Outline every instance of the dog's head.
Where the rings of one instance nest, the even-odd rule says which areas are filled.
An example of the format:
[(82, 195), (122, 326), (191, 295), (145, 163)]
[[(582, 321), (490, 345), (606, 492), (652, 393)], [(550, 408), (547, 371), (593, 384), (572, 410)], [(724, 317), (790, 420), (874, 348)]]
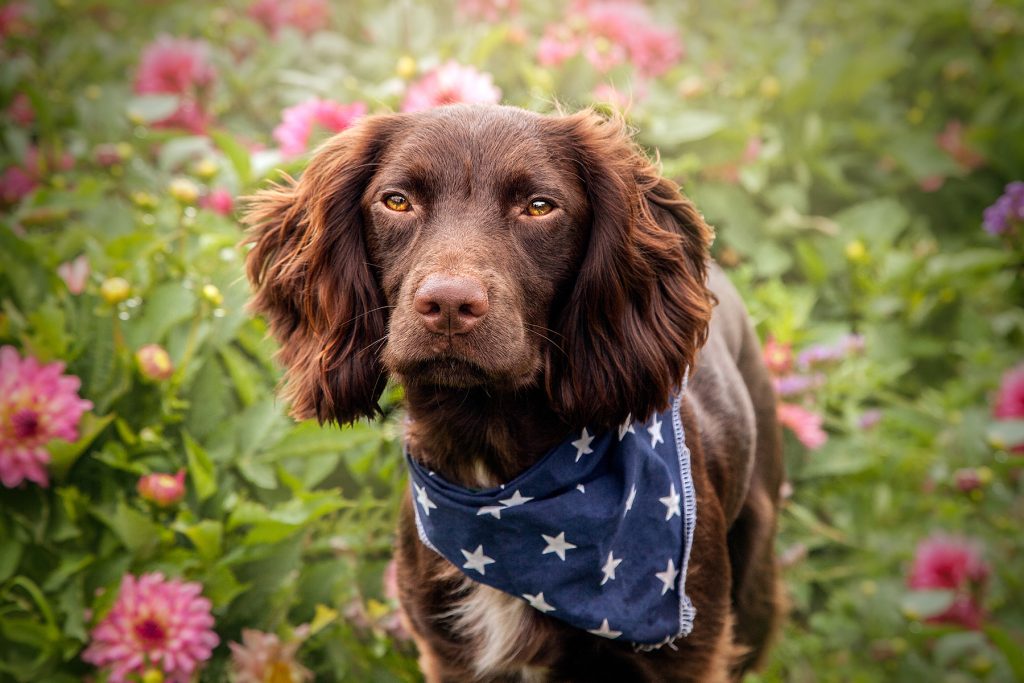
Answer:
[(389, 373), (404, 383), (463, 389), (481, 387), (496, 391), (543, 387), (554, 410), (572, 425), (612, 426), (664, 407), (705, 338), (712, 304), (704, 279), (711, 232), (691, 203), (638, 151), (621, 120), (604, 118), (592, 112), (550, 118), (507, 106), (450, 106), (419, 113), (371, 116), (320, 147), (299, 180), (268, 188), (253, 197), (247, 218), (251, 228), (247, 271), (256, 291), (252, 307), (268, 317), (286, 372), (286, 391), (296, 417), (346, 422), (374, 414)]

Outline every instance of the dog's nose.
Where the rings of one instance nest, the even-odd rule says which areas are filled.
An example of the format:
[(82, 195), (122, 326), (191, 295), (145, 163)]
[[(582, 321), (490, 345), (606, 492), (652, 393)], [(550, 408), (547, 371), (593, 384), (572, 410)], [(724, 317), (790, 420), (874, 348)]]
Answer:
[(488, 313), (489, 305), (487, 293), (482, 283), (473, 277), (433, 274), (426, 278), (415, 293), (413, 304), (415, 309), (428, 329), (433, 332), (443, 334), (466, 334)]

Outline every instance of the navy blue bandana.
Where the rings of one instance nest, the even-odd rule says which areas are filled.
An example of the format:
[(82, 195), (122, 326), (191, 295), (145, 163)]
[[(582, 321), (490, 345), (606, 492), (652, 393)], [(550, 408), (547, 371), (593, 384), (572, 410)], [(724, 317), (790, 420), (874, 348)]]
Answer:
[(524, 600), (539, 611), (599, 636), (633, 642), (638, 649), (654, 649), (690, 633), (696, 612), (685, 592), (685, 580), (696, 520), (696, 500), (690, 468), (690, 455), (679, 414), (679, 397), (674, 398), (670, 409), (644, 422), (632, 421), (609, 433), (594, 436), (585, 430), (568, 438), (520, 476), (498, 488), (476, 491), (453, 485), (406, 456), (410, 471), (416, 521), (421, 540), (474, 580)]

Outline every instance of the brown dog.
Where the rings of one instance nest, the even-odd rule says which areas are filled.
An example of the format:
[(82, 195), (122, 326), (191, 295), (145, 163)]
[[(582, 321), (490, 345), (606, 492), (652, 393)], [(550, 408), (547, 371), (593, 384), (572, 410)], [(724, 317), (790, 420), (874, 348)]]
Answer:
[(397, 557), (402, 608), (421, 653), (421, 666), (429, 681), (716, 681), (736, 679), (761, 660), (780, 610), (772, 548), (782, 467), (773, 391), (741, 300), (707, 253), (712, 234), (692, 204), (638, 151), (621, 122), (587, 112), (554, 118), (498, 106), (448, 106), (422, 113), (372, 116), (321, 146), (301, 178), (257, 194), (247, 215), (251, 228), (248, 272), (255, 288), (254, 309), (267, 315), (287, 372), (285, 390), (296, 417), (344, 423), (379, 412), (377, 401), (389, 375), (403, 384), (409, 418), (406, 440), (417, 461), (453, 484), (481, 488), (508, 482), (581, 427), (607, 429), (666, 408), (689, 366), (692, 372), (680, 413), (689, 444), (698, 509), (685, 587), (697, 612), (693, 631), (670, 646), (643, 653), (623, 642), (600, 638), (533, 609), (522, 600), (472, 580), (418, 539), (409, 495), (402, 508)]

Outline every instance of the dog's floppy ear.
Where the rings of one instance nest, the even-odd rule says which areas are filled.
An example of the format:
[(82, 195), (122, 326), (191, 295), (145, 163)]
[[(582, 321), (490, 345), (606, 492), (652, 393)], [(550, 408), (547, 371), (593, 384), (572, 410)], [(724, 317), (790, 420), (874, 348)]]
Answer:
[(552, 325), (564, 338), (564, 354), (549, 348), (546, 363), (547, 392), (556, 408), (573, 425), (620, 426), (630, 416), (640, 420), (666, 407), (706, 337), (714, 299), (706, 286), (708, 251), (713, 234), (691, 202), (680, 194), (678, 186), (662, 175), (633, 142), (623, 121), (586, 111), (552, 121), (576, 162), (585, 187), (590, 210), (589, 242), (573, 289)]
[(378, 353), (387, 325), (383, 296), (367, 259), (361, 198), (375, 168), (375, 162), (398, 124), (398, 116), (374, 116), (337, 135), (321, 146), (297, 181), (289, 177), (249, 198), (245, 219), (250, 228), (246, 241), (254, 246), (247, 256), (247, 272), (255, 293), (250, 308), (267, 316), (272, 334), (282, 344), (277, 356), (285, 368), (284, 395), (292, 403), (292, 416), (344, 423), (379, 413), (378, 399), (387, 381)]

